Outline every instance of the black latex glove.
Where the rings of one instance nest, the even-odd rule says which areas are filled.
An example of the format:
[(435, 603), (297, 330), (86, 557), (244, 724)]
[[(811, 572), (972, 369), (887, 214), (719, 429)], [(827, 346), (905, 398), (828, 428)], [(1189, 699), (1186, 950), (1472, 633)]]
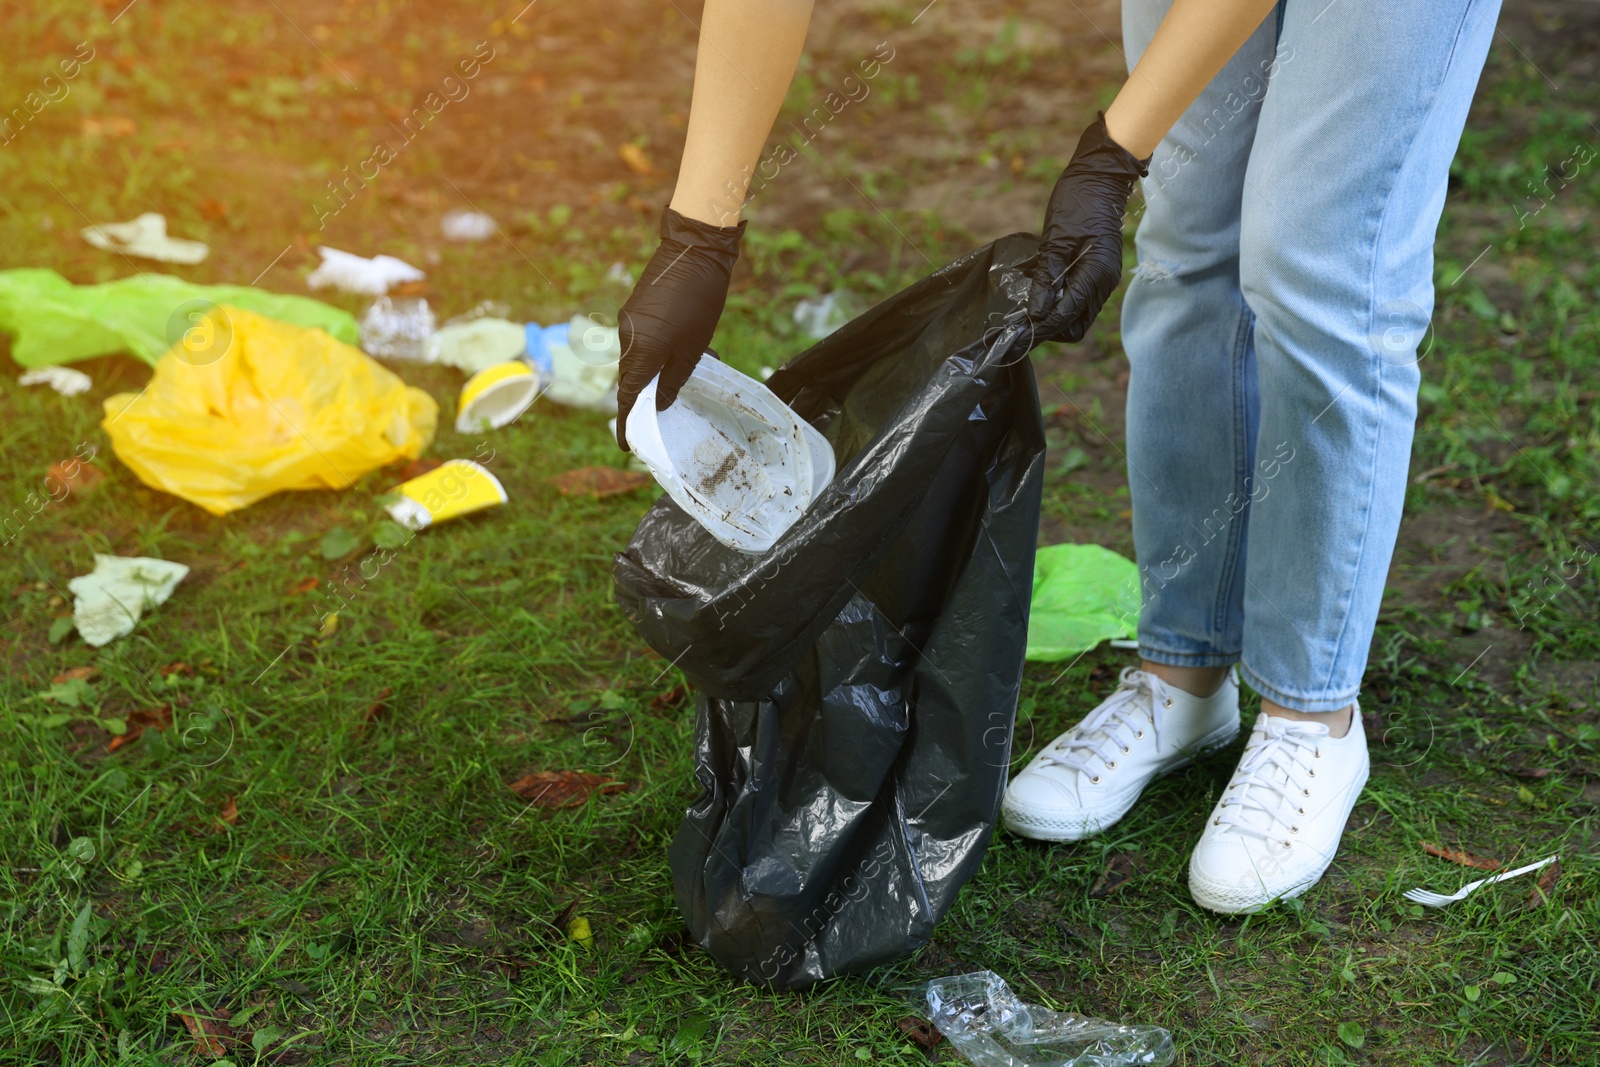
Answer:
[(1121, 279), (1122, 266), (1122, 223), (1135, 180), (1148, 174), (1149, 159), (1140, 161), (1110, 138), (1102, 114), (1083, 132), (1072, 158), (1055, 185), (1047, 207), (1038, 261), (1032, 274), (1028, 309), (1036, 340), (1080, 341)]
[(655, 405), (658, 411), (671, 405), (707, 347), (725, 304), (729, 283), (747, 221), (732, 227), (719, 227), (688, 218), (667, 206), (661, 219), (661, 243), (647, 264), (638, 283), (618, 314), (620, 354), (616, 435), (619, 447), (627, 451), (626, 418), (641, 390), (659, 373)]

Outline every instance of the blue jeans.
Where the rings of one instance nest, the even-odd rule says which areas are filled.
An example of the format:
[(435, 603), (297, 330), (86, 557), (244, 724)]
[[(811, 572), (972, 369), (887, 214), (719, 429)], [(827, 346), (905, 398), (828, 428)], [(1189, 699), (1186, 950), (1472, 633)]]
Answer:
[[(1189, 666), (1240, 664), (1244, 679), (1263, 696), (1295, 711), (1332, 712), (1348, 706), (1358, 694), (1401, 516), (1420, 376), (1417, 362), (1433, 306), (1432, 247), (1446, 192), (1447, 175), (1494, 29), (1500, 0), (1441, 0), (1423, 5), (1369, 0), (1284, 0), (1186, 112), (1153, 155), (1136, 242), (1138, 262), (1124, 302), (1122, 328), (1130, 369), (1127, 405), (1127, 457), (1142, 594), (1139, 651), (1148, 661)], [(1124, 0), (1124, 39), (1130, 66), (1145, 50), (1171, 0)]]

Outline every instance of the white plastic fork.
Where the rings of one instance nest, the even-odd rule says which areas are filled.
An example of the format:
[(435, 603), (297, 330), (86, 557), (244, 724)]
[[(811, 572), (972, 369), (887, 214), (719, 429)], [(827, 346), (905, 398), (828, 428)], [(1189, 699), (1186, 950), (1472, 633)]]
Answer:
[(1558, 859), (1558, 855), (1553, 855), (1540, 861), (1506, 872), (1501, 873), (1469, 883), (1452, 895), (1444, 895), (1420, 888), (1415, 888), (1407, 891), (1402, 895), (1407, 899), (1421, 905), (1436, 908), (1441, 908), (1464, 898), (1483, 886), (1514, 878), (1542, 868)]

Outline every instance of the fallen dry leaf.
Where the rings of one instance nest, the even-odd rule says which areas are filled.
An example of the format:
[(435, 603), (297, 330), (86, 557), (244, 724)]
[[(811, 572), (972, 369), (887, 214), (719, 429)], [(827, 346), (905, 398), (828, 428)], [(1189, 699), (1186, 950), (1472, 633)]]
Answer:
[(239, 812), (235, 796), (229, 796), (225, 800), (219, 813), (220, 819), (226, 824), (230, 826), (237, 824), (239, 817)]
[(190, 665), (182, 661), (176, 661), (158, 668), (160, 673), (164, 679), (175, 673), (190, 677), (194, 676), (194, 670)]
[(1531, 888), (1525, 901), (1525, 908), (1535, 908), (1547, 904), (1552, 898), (1553, 892), (1561, 873), (1560, 861), (1556, 861), (1548, 865), (1540, 874), (1535, 885)]
[(320, 583), (319, 579), (313, 577), (309, 577), (296, 582), (287, 589), (287, 594), (292, 596), (302, 594), (316, 589)]
[(373, 724), (386, 716), (388, 709), (387, 702), (392, 693), (392, 687), (384, 687), (371, 701), (356, 728), (356, 736), (361, 736)]
[(653, 164), (644, 151), (639, 145), (630, 142), (619, 145), (618, 154), (622, 161), (630, 170), (639, 175), (648, 176), (655, 174), (656, 170)]
[(105, 479), (104, 472), (90, 463), (76, 460), (66, 460), (53, 463), (48, 470), (47, 477), (66, 485), (69, 495), (86, 495), (94, 492)]
[(1426, 853), (1462, 866), (1491, 871), (1497, 871), (1503, 868), (1504, 864), (1497, 860), (1479, 857), (1468, 853), (1424, 841), (1419, 843)]
[(566, 472), (548, 479), (564, 495), (588, 495), (597, 499), (630, 492), (650, 486), (653, 479), (646, 473), (605, 466), (590, 466)]
[(653, 711), (669, 711), (681, 709), (690, 699), (691, 695), (686, 683), (680, 683), (653, 698), (650, 706)]
[(510, 790), (540, 807), (553, 808), (569, 807), (581, 804), (593, 793), (608, 794), (624, 791), (625, 785), (604, 775), (572, 771), (539, 771), (527, 774), (509, 785)]
[(1143, 861), (1138, 852), (1121, 852), (1109, 857), (1102, 871), (1091, 888), (1088, 895), (1091, 899), (1103, 899), (1120, 890), (1142, 871)]
[(408, 481), (426, 474), (440, 466), (443, 461), (427, 458), (419, 458), (410, 460), (399, 466), (396, 475), (400, 482)]
[(159, 705), (153, 709), (136, 711), (126, 717), (126, 729), (123, 734), (112, 737), (107, 745), (107, 752), (114, 751), (121, 747), (134, 741), (149, 727), (164, 730), (171, 725), (170, 708), (166, 705)]
[(232, 1031), (228, 1024), (231, 1014), (225, 1008), (209, 1013), (191, 1008), (181, 1009), (173, 1008), (172, 1013), (178, 1015), (195, 1039), (195, 1050), (199, 1055), (214, 1059), (224, 1056), (226, 1051), (223, 1041), (232, 1040)]
[(916, 1016), (908, 1016), (898, 1021), (897, 1027), (902, 1034), (924, 1052), (929, 1052), (943, 1041), (943, 1035), (930, 1021)]
[(211, 197), (201, 197), (198, 206), (201, 216), (206, 219), (214, 221), (224, 220), (228, 214), (228, 208), (226, 203)]
[(61, 684), (74, 680), (89, 680), (98, 672), (98, 668), (93, 666), (81, 666), (67, 669), (53, 677), (52, 684)]

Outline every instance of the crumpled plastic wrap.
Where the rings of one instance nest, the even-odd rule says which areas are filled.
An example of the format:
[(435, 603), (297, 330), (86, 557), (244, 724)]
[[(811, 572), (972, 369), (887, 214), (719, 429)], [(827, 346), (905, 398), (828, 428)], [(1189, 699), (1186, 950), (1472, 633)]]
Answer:
[(23, 367), (35, 368), (68, 363), (125, 351), (153, 366), (194, 324), (197, 317), (207, 309), (225, 304), (300, 326), (320, 328), (338, 340), (354, 345), (359, 335), (356, 321), (349, 313), (305, 296), (280, 294), (241, 285), (197, 285), (169, 275), (143, 273), (104, 283), (76, 286), (54, 271), (36, 267), (0, 271), (0, 332), (14, 334), (11, 357)]
[(144, 390), (107, 397), (103, 425), (118, 458), (149, 486), (188, 500), (215, 515), (226, 514), (284, 489), (345, 489), (366, 473), (399, 460), (417, 458), (433, 438), (438, 414), (435, 401), (350, 345), (340, 343), (321, 330), (309, 330), (226, 306), (212, 309), (161, 359)]
[(890, 962), (921, 947), (979, 865), (994, 829), (1007, 775), (1014, 715), (1021, 679), (1046, 450), (1026, 328), (1016, 323), (1037, 238), (1018, 233), (964, 256), (850, 322), (772, 374), (767, 386), (827, 437), (838, 459), (838, 473), (795, 524), (764, 554), (726, 548), (666, 496), (652, 506), (614, 568), (618, 603), (647, 642), (697, 687), (696, 776), (700, 789), (669, 851), (676, 898), (694, 938), (725, 967), (757, 984), (790, 989)]
[(1103, 640), (1133, 637), (1136, 633), (1140, 606), (1138, 570), (1134, 562), (1103, 546), (1091, 544), (1064, 544), (1040, 547), (1036, 555), (1028, 639), (1027, 659), (1038, 661), (1056, 661), (1073, 658), (1096, 646)]
[(1149, 1025), (1126, 1025), (1070, 1013), (1053, 1011), (1021, 1002), (995, 972), (982, 971), (930, 981), (926, 994), (931, 1021), (963, 1056), (977, 1067), (1156, 1067), (1172, 1063), (1175, 1052), (1168, 1030)]

